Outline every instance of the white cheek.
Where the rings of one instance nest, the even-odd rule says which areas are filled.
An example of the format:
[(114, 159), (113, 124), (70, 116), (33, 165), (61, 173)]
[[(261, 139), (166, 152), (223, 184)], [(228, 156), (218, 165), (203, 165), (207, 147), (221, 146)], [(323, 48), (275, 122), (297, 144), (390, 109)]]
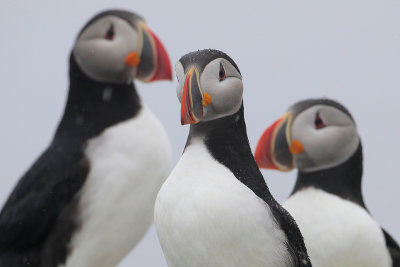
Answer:
[(359, 138), (356, 129), (353, 125), (348, 126), (330, 126), (320, 130), (317, 130), (310, 126), (302, 128), (301, 131), (296, 131), (293, 127), (292, 138), (300, 141), (304, 146), (305, 152), (294, 157), (296, 166), (303, 171), (313, 171), (336, 166), (344, 162), (354, 154), (359, 144)]
[(183, 68), (182, 64), (178, 61), (175, 66), (175, 70), (178, 82), (177, 85), (177, 96), (180, 102), (181, 102), (182, 98), (183, 89), (185, 81), (184, 69)]
[[(98, 81), (104, 81), (121, 82), (121, 79), (125, 78), (124, 74), (126, 74), (129, 68), (125, 63), (126, 56), (130, 53), (138, 50), (138, 35), (126, 22), (114, 21), (116, 32), (113, 40), (107, 40), (102, 37), (103, 32), (99, 33), (101, 31), (107, 28), (109, 23), (102, 23), (94, 25), (94, 28), (89, 30), (80, 36), (73, 50), (74, 56), (82, 71), (91, 78)], [(132, 77), (137, 68), (131, 68)], [(97, 34), (95, 37), (89, 38), (93, 33)]]
[(217, 114), (226, 115), (232, 114), (238, 110), (241, 104), (242, 100), (243, 89), (243, 85), (240, 79), (236, 78), (228, 78), (221, 82), (217, 81), (209, 85), (213, 87), (211, 88), (208, 87), (203, 89), (203, 92), (209, 93), (212, 99), (211, 107)]
[[(243, 87), (241, 76), (234, 66), (228, 61), (222, 58), (217, 58), (209, 63), (204, 69), (200, 78), (202, 93), (208, 93), (211, 97), (211, 104), (204, 108), (205, 114), (203, 120), (211, 120), (226, 116), (232, 115), (239, 110), (242, 101)], [(221, 81), (219, 79), (219, 73), (221, 65), (224, 67), (227, 78)]]
[[(99, 68), (103, 66), (97, 66), (94, 64), (107, 63), (112, 64), (121, 60), (122, 58), (122, 53), (116, 49), (114, 45), (110, 41), (98, 39), (93, 39), (78, 43), (75, 48), (75, 53), (78, 59), (82, 59), (82, 61), (90, 61), (88, 62), (82, 62), (85, 64), (92, 64), (94, 68), (98, 67)], [(109, 67), (114, 67), (113, 65)]]
[(178, 81), (177, 90), (177, 96), (180, 102), (182, 101), (183, 87), (184, 85), (185, 84)]

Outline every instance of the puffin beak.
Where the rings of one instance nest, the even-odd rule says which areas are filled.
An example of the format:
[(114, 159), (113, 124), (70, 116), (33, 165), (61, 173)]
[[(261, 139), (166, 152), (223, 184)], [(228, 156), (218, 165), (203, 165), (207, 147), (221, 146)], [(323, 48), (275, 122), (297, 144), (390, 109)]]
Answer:
[[(172, 69), (170, 60), (165, 48), (157, 36), (150, 30), (146, 24), (142, 22), (138, 25), (139, 41), (139, 47), (140, 53), (135, 55), (134, 54), (135, 52), (130, 53), (126, 58), (126, 63), (131, 62), (137, 66), (136, 78), (144, 82), (150, 82), (158, 80), (172, 80)], [(130, 56), (133, 60), (128, 60)]]
[(208, 93), (203, 94), (200, 85), (200, 77), (199, 72), (196, 68), (192, 67), (187, 73), (182, 94), (181, 107), (181, 124), (193, 124), (198, 122), (202, 119), (204, 115), (204, 111), (203, 107), (208, 105), (212, 102), (211, 97)]
[(304, 147), (300, 141), (291, 139), (292, 115), (289, 111), (284, 116), (276, 121), (268, 128), (265, 131), (258, 142), (255, 153), (255, 160), (260, 168), (274, 169), (284, 171), (289, 171), (294, 168), (293, 155), (302, 153), (304, 151)]

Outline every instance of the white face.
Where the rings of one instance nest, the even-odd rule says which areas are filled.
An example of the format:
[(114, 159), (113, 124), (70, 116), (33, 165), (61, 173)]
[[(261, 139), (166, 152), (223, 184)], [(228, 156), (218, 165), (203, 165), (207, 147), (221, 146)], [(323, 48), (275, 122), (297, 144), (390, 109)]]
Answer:
[(77, 40), (73, 50), (73, 54), (80, 68), (87, 76), (96, 81), (103, 82), (128, 83), (135, 75), (137, 68), (126, 65), (125, 60), (128, 54), (134, 51), (138, 51), (138, 34), (134, 28), (126, 21), (110, 14), (99, 19), (87, 27), (82, 33)]
[[(242, 102), (243, 88), (242, 77), (236, 68), (227, 60), (223, 58), (216, 58), (207, 64), (204, 69), (200, 74), (199, 84), (203, 95), (208, 93), (211, 98), (211, 103), (208, 105), (203, 107), (204, 116), (201, 120), (203, 121), (212, 120), (233, 114), (239, 110)], [(177, 94), (180, 101), (182, 101), (182, 95), (186, 77), (182, 64), (178, 61), (175, 67), (178, 81)], [(187, 72), (192, 67), (196, 67), (195, 65), (187, 67)]]
[(352, 119), (342, 111), (331, 106), (321, 105), (316, 105), (309, 108), (297, 115), (292, 124), (292, 140), (298, 140), (304, 145), (304, 152), (294, 156), (294, 165), (300, 170), (304, 172), (314, 171), (328, 168), (336, 166), (344, 162), (353, 155), (358, 147), (360, 141), (356, 126)]

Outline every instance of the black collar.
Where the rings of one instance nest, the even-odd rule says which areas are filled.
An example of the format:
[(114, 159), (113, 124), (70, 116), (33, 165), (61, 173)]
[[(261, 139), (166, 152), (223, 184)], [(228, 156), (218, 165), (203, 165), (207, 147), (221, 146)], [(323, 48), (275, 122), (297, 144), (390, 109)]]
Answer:
[[(204, 137), (204, 142), (208, 150), (215, 159), (220, 163), (226, 166), (235, 176), (238, 180), (254, 192), (257, 196), (265, 201), (271, 209), (275, 219), (288, 238), (288, 250), (297, 266), (311, 266), (308, 259), (307, 253), (302, 236), (295, 222), (288, 212), (280, 206), (272, 196), (258, 167), (253, 156), (249, 143), (244, 118), (243, 102), (238, 112), (232, 115), (211, 121), (201, 122), (191, 125), (188, 139), (186, 147), (190, 145), (192, 139), (199, 136)], [(308, 264), (302, 264), (303, 260), (307, 260)], [(241, 209), (247, 207), (237, 207)]]
[(70, 60), (70, 85), (67, 103), (65, 109), (64, 114), (56, 132), (55, 138), (69, 138), (73, 136), (81, 141), (85, 141), (90, 138), (99, 134), (106, 128), (117, 123), (133, 117), (138, 113), (141, 107), (141, 103), (133, 82), (126, 84), (105, 83), (92, 80), (81, 72), (72, 54)]
[(347, 161), (336, 167), (313, 172), (298, 172), (297, 180), (295, 186), (291, 195), (305, 188), (314, 187), (335, 195), (340, 196), (341, 198), (349, 200), (365, 208), (364, 200), (363, 199), (361, 189), (363, 167), (362, 164), (363, 159), (362, 154), (362, 146), (360, 142), (358, 149)]

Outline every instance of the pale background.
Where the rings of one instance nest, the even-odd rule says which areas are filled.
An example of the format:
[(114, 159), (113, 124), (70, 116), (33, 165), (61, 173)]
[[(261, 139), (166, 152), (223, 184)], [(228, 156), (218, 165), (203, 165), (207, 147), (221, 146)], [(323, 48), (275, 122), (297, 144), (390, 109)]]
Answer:
[[(191, 1), (127, 1), (83, 0), (76, 1), (32, 0), (0, 0), (0, 94), (0, 204), (2, 205), (18, 179), (49, 143), (63, 111), (68, 86), (67, 65), (69, 54), (76, 35), (85, 22), (96, 13), (105, 9), (118, 7), (136, 11), (147, 19), (148, 24), (162, 40), (170, 54), (173, 64), (184, 54), (193, 50), (207, 48), (217, 48), (226, 52), (236, 61), (242, 73), (245, 87), (245, 111), (250, 142), (253, 148), (265, 127), (282, 115), (286, 108), (294, 102), (308, 97), (330, 97), (338, 100), (348, 107), (356, 119), (364, 146), (365, 170), (363, 187), (366, 203), (378, 222), (400, 242), (400, 177), (399, 173), (400, 131), (399, 115), (400, 81), (400, 0), (324, 1), (219, 1), (213, 0)], [(173, 145), (174, 163), (178, 160), (186, 140), (188, 128), (180, 125), (180, 107), (175, 93), (176, 83), (172, 82), (159, 82), (148, 85), (137, 82), (139, 93), (164, 124)], [(140, 245), (123, 262), (120, 266), (166, 266), (155, 232), (153, 228)], [(295, 172), (282, 174), (271, 171), (262, 171), (274, 196), (281, 202), (286, 198), (294, 183)]]

